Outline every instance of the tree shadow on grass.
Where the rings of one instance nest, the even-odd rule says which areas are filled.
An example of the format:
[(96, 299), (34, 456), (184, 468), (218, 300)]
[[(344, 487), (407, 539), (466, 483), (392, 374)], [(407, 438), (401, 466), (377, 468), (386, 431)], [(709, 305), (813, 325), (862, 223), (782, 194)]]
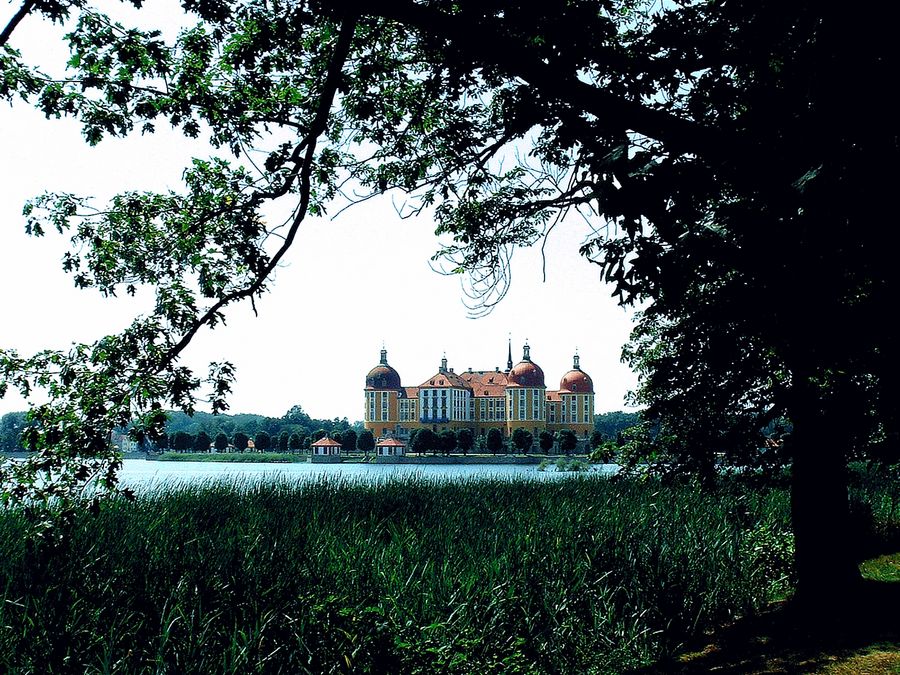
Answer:
[(878, 673), (900, 673), (900, 582), (866, 580), (845, 608), (829, 612), (834, 618), (826, 620), (824, 612), (815, 616), (802, 612), (789, 602), (777, 603), (758, 616), (748, 617), (722, 628), (691, 645), (678, 657), (632, 672), (645, 675), (714, 673), (724, 675), (744, 675), (749, 673), (794, 674), (823, 673), (831, 675)]

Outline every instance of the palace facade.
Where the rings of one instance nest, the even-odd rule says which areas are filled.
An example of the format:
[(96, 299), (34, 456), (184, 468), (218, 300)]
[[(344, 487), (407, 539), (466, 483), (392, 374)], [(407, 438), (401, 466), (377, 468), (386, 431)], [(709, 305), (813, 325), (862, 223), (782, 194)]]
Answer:
[(364, 426), (377, 437), (393, 436), (407, 438), (411, 430), (429, 428), (437, 432), (447, 429), (470, 428), (476, 437), (485, 436), (490, 428), (497, 428), (507, 437), (517, 428), (522, 428), (537, 436), (543, 429), (552, 432), (570, 428), (580, 440), (587, 438), (593, 429), (594, 405), (593, 379), (581, 369), (579, 355), (574, 355), (572, 368), (562, 376), (558, 390), (547, 390), (542, 369), (530, 358), (530, 345), (524, 344), (522, 361), (513, 365), (510, 345), (506, 370), (469, 370), (458, 373), (447, 366), (447, 358), (443, 358), (438, 372), (415, 387), (402, 386), (399, 373), (387, 363), (387, 351), (382, 348), (380, 362), (366, 375)]

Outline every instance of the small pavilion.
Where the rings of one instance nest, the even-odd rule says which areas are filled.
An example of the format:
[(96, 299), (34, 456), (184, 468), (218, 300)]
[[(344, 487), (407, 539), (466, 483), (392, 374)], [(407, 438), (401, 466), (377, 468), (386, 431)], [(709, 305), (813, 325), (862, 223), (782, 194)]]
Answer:
[(397, 438), (389, 437), (379, 441), (376, 445), (376, 456), (401, 456), (405, 454), (405, 444)]
[(313, 462), (338, 462), (342, 461), (341, 454), (342, 444), (326, 436), (321, 439), (311, 444), (311, 453), (310, 460)]

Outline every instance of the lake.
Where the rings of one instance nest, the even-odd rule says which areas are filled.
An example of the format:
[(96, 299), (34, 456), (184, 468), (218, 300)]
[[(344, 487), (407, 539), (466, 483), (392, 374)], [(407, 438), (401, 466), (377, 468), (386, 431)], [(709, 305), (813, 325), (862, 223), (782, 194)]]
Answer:
[[(539, 471), (536, 465), (401, 465), (354, 463), (330, 464), (293, 463), (288, 464), (268, 463), (232, 463), (149, 461), (141, 459), (125, 459), (120, 474), (121, 485), (137, 488), (151, 487), (155, 484), (190, 483), (219, 480), (304, 480), (330, 478), (378, 482), (399, 477), (419, 477), (444, 479), (513, 478), (549, 479), (581, 474), (571, 472), (557, 472), (550, 466), (547, 471)], [(591, 473), (613, 474), (617, 469), (617, 465), (592, 465)]]

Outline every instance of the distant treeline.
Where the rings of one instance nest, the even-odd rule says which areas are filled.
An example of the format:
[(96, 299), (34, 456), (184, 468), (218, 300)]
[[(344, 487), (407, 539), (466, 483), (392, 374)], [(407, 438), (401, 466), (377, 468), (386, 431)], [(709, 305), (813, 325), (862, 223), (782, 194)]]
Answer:
[[(202, 412), (189, 416), (182, 412), (170, 412), (166, 428), (166, 437), (161, 445), (172, 448), (177, 435), (180, 445), (190, 436), (190, 448), (208, 438), (207, 446), (222, 434), (227, 440), (228, 445), (235, 445), (247, 439), (270, 438), (270, 447), (277, 447), (280, 438), (296, 435), (301, 439), (318, 438), (326, 434), (333, 436), (350, 429), (362, 431), (362, 422), (350, 422), (347, 418), (317, 419), (311, 417), (298, 405), (294, 405), (284, 416), (277, 418), (253, 414), (218, 415)], [(10, 452), (23, 449), (20, 440), (21, 433), (27, 424), (25, 412), (11, 412), (0, 417), (0, 451)]]
[(306, 446), (309, 442), (327, 435), (334, 437), (351, 429), (362, 430), (362, 422), (350, 422), (347, 418), (321, 419), (311, 418), (300, 405), (295, 405), (280, 418), (269, 417), (253, 414), (217, 415), (201, 412), (189, 416), (181, 412), (171, 412), (166, 426), (167, 436), (161, 445), (165, 448), (176, 450), (201, 450), (213, 443), (220, 450), (230, 446), (242, 451), (246, 446), (251, 439), (260, 450), (271, 449), (288, 450), (289, 439), (294, 438), (292, 450)]
[(617, 411), (595, 415), (594, 420), (594, 429), (601, 434), (604, 441), (617, 441), (618, 435), (626, 429), (638, 424), (641, 420), (639, 412), (631, 412)]
[[(351, 428), (358, 433), (362, 431), (362, 422), (350, 422), (347, 418), (321, 419), (311, 418), (300, 405), (295, 405), (281, 417), (277, 418), (254, 414), (214, 415), (202, 411), (189, 416), (182, 412), (170, 412), (166, 428), (167, 437), (165, 445), (172, 448), (175, 435), (180, 432), (191, 436), (190, 446), (194, 446), (201, 431), (211, 443), (221, 434), (227, 437), (229, 445), (234, 445), (235, 434), (240, 434), (239, 438), (255, 439), (262, 433), (272, 441), (270, 447), (277, 447), (279, 437), (297, 434), (302, 440), (326, 435), (333, 436)], [(615, 441), (620, 432), (640, 422), (639, 413), (618, 411), (595, 415), (595, 430), (601, 433), (604, 440)], [(20, 435), (26, 424), (26, 412), (11, 412), (0, 417), (0, 451), (12, 451), (21, 450)], [(179, 440), (185, 442), (183, 435)]]

